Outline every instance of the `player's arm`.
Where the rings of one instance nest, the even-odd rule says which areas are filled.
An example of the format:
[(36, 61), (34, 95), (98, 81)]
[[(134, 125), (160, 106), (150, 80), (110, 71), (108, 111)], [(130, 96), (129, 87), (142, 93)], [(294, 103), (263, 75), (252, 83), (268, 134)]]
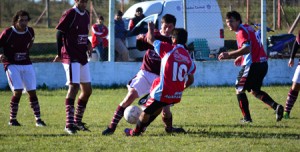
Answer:
[[(0, 35), (0, 49), (2, 46), (3, 48), (5, 44), (7, 39), (5, 31), (3, 31)], [(0, 52), (0, 61), (3, 62), (8, 59), (6, 57), (3, 53), (5, 52), (1, 51)]]
[(61, 49), (63, 46), (63, 41), (64, 33), (62, 31), (58, 30), (57, 31), (56, 35), (57, 45), (57, 54), (54, 60), (52, 61), (54, 62), (58, 62), (61, 58)]
[(250, 42), (245, 42), (242, 47), (234, 51), (226, 52), (222, 52), (218, 57), (219, 60), (226, 59), (232, 57), (236, 57), (246, 54), (250, 53)]
[(153, 22), (149, 22), (148, 25), (148, 29), (147, 42), (153, 46), (155, 40), (154, 35), (154, 26)]
[(300, 45), (297, 41), (296, 39), (295, 42), (294, 42), (292, 50), (289, 61), (288, 66), (291, 67), (294, 65), (294, 59), (297, 52), (299, 48), (299, 44)]
[(184, 89), (185, 88), (186, 89), (187, 88), (194, 83), (194, 75), (193, 74), (189, 74), (188, 77), (188, 79), (185, 83)]
[(32, 36), (31, 40), (28, 44), (28, 49), (30, 49), (33, 45), (35, 38), (35, 33), (33, 29), (34, 28), (28, 27), (28, 30), (31, 36)]
[(153, 46), (148, 43), (147, 40), (147, 36), (144, 34), (139, 34), (136, 39), (136, 46), (139, 51), (144, 51), (148, 49), (149, 49), (153, 50)]

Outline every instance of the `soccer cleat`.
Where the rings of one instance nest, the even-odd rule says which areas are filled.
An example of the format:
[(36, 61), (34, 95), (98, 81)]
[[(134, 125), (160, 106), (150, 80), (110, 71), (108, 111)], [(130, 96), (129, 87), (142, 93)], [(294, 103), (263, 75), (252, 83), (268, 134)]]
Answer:
[(77, 130), (82, 131), (86, 131), (91, 132), (85, 125), (87, 124), (82, 122), (77, 122), (78, 123), (75, 123), (76, 128), (77, 126)]
[(66, 130), (64, 131), (71, 135), (76, 134), (78, 129), (74, 124), (69, 125), (68, 127), (66, 126), (64, 130)]
[(186, 131), (182, 128), (177, 128), (174, 127), (170, 128), (165, 128), (165, 131), (168, 133), (186, 133)]
[(279, 120), (280, 122), (283, 117), (284, 109), (282, 105), (277, 105), (277, 107), (275, 111), (276, 113), (276, 119), (277, 123)]
[(133, 136), (133, 130), (129, 128), (125, 128), (124, 132), (126, 136)]
[(142, 134), (139, 133), (134, 133), (133, 129), (127, 128), (125, 128), (124, 132), (126, 136), (138, 136)]
[(252, 123), (252, 119), (249, 119), (243, 118), (239, 121), (243, 124), (248, 124)]
[(8, 124), (10, 126), (21, 126), (21, 124), (15, 119), (11, 119)]
[(288, 112), (284, 112), (283, 117), (285, 119), (289, 119), (290, 117)]
[(40, 119), (36, 120), (36, 126), (39, 127), (45, 127), (46, 126), (45, 122)]
[(115, 130), (111, 129), (112, 128), (107, 127), (107, 129), (105, 129), (102, 133), (102, 135), (112, 135), (113, 134)]

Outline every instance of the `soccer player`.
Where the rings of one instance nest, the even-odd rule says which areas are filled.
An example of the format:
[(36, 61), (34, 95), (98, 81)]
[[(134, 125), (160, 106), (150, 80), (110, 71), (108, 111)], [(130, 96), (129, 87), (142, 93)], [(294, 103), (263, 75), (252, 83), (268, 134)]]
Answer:
[(19, 104), (23, 89), (25, 88), (29, 96), (30, 105), (33, 110), (36, 121), (36, 126), (42, 127), (47, 125), (41, 119), (40, 108), (38, 99), (36, 93), (36, 78), (34, 70), (29, 55), (29, 50), (32, 46), (34, 41), (35, 35), (33, 28), (27, 26), (30, 19), (29, 13), (23, 10), (18, 10), (13, 18), (12, 25), (11, 27), (5, 29), (0, 36), (0, 47), (3, 47), (3, 54), (0, 54), (0, 60), (4, 65), (4, 69), (6, 73), (9, 85), (13, 93), (10, 103), (10, 120), (8, 124), (11, 126), (22, 126), (17, 120), (17, 115)]
[[(88, 0), (75, 0), (75, 6), (64, 13), (59, 22), (56, 28), (58, 30), (57, 35), (58, 53), (54, 60), (55, 62), (61, 60), (66, 74), (67, 83), (66, 83), (69, 87), (65, 101), (66, 111), (66, 122), (65, 131), (69, 134), (75, 134), (79, 130), (86, 131), (90, 131), (85, 126), (82, 120), (89, 98), (92, 93), (89, 65), (87, 59), (87, 51), (91, 51), (92, 49), (90, 42), (88, 41), (89, 25), (90, 22), (89, 17), (89, 13), (86, 9), (87, 4)], [(81, 92), (78, 98), (76, 111), (74, 116), (74, 102), (80, 87)]]
[(242, 23), (241, 17), (239, 13), (235, 11), (231, 11), (226, 13), (226, 23), (229, 29), (230, 30), (235, 32), (238, 46), (237, 50), (229, 52), (222, 52), (218, 57), (220, 61), (227, 58), (236, 57), (234, 64), (237, 66), (243, 66), (239, 73), (237, 77), (236, 84), (236, 93), (240, 109), (241, 109), (244, 118), (240, 121), (243, 123), (251, 123), (252, 119), (250, 113), (248, 100), (245, 91), (251, 92), (251, 94), (268, 105), (275, 110), (276, 114), (276, 120), (279, 121), (283, 118), (283, 106), (277, 103), (265, 92), (261, 90), (264, 78), (267, 73), (268, 68), (268, 64), (267, 62), (268, 58), (260, 41), (256, 39), (255, 30), (250, 26)]
[(147, 40), (149, 44), (153, 45), (156, 53), (162, 58), (160, 70), (161, 70), (160, 76), (156, 78), (152, 84), (150, 93), (150, 97), (146, 103), (146, 109), (142, 112), (136, 125), (135, 129), (131, 129), (127, 128), (124, 131), (127, 136), (138, 136), (145, 131), (146, 127), (161, 113), (163, 107), (171, 104), (175, 104), (180, 102), (182, 96), (183, 90), (189, 86), (193, 83), (194, 79), (193, 75), (196, 69), (196, 67), (189, 54), (188, 50), (185, 49), (185, 44), (187, 41), (187, 32), (183, 29), (174, 29), (172, 33), (172, 41), (173, 45), (157, 40), (155, 40), (153, 35), (154, 25), (153, 23), (148, 23), (148, 31)]
[[(140, 70), (134, 78), (130, 80), (127, 86), (128, 88), (128, 92), (124, 99), (118, 106), (114, 113), (114, 115), (108, 128), (101, 133), (104, 135), (108, 135), (113, 134), (119, 122), (124, 115), (124, 111), (128, 106), (132, 104), (135, 99), (149, 93), (152, 83), (155, 78), (159, 77), (161, 60), (159, 56), (155, 52), (152, 45), (147, 44), (147, 38), (143, 35), (139, 35), (137, 38), (137, 48), (140, 50), (147, 50), (143, 58), (142, 66), (141, 66)], [(171, 33), (174, 28), (176, 24), (176, 19), (173, 15), (167, 14), (162, 17), (161, 24), (161, 30), (153, 32), (156, 39), (172, 44), (171, 37)], [(176, 132), (185, 132), (184, 128), (177, 128), (173, 127), (172, 122), (172, 114), (170, 110), (170, 105), (163, 107), (162, 118), (165, 125), (165, 131), (169, 133)]]
[[(290, 117), (290, 113), (294, 104), (296, 101), (299, 93), (300, 87), (300, 62), (299, 62), (295, 72), (292, 80), (293, 82), (290, 90), (287, 97), (284, 113), (284, 117), (285, 119), (289, 119)], [(300, 31), (299, 29), (297, 37), (293, 45), (293, 47), (292, 51), (288, 65), (289, 67), (293, 67), (294, 63), (294, 59), (298, 49), (299, 49), (300, 43)]]

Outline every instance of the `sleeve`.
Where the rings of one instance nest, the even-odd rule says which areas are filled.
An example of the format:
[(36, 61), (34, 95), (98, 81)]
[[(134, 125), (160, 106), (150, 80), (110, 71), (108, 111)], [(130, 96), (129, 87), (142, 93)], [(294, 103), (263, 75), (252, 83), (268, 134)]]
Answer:
[(196, 70), (196, 66), (194, 62), (191, 60), (192, 62), (192, 64), (189, 71), (188, 70), (188, 75), (194, 74)]
[(67, 32), (70, 27), (71, 23), (74, 18), (75, 14), (74, 14), (75, 12), (70, 10), (68, 11), (66, 11), (62, 16), (60, 19), (60, 20), (56, 28), (56, 29), (61, 31), (63, 32)]
[(34, 42), (35, 38), (35, 33), (33, 28), (29, 27), (29, 30), (32, 36), (32, 44)]
[(3, 48), (6, 43), (6, 38), (7, 40), (6, 34), (6, 30), (4, 30), (0, 35), (0, 49), (2, 46)]
[(154, 50), (162, 59), (165, 55), (165, 54), (172, 50), (173, 50), (173, 49), (172, 45), (167, 43), (168, 42), (164, 42), (157, 40), (155, 40), (153, 44)]
[(144, 39), (137, 39), (136, 42), (136, 46), (138, 50), (143, 51), (150, 49), (153, 50), (153, 46), (147, 43), (147, 38), (146, 35)]
[(56, 34), (57, 46), (57, 54), (60, 58), (61, 54), (61, 49), (63, 46), (63, 33), (62, 32), (58, 30)]
[(240, 48), (244, 45), (249, 45), (250, 39), (249, 34), (244, 30), (239, 30), (238, 34), (237, 35), (237, 40), (239, 49)]
[(299, 44), (300, 45), (297, 41), (298, 40), (295, 40), (293, 46), (290, 58), (293, 59), (294, 59), (297, 52), (299, 48)]

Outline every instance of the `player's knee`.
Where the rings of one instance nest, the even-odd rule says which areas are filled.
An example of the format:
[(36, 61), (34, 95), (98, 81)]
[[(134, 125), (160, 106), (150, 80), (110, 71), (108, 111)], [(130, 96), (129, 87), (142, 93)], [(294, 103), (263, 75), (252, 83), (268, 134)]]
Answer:
[(13, 94), (14, 96), (15, 97), (20, 98), (22, 95), (22, 90), (14, 90)]
[(128, 91), (130, 97), (131, 96), (133, 98), (138, 98), (139, 97), (138, 93), (134, 88), (130, 88)]
[(260, 90), (251, 90), (251, 94), (256, 97), (259, 98), (262, 94), (263, 92)]
[(68, 95), (69, 96), (73, 97), (76, 96), (79, 90), (79, 84), (71, 84), (70, 86), (69, 84)]
[(171, 114), (170, 107), (169, 106), (165, 106), (162, 111), (162, 117), (164, 118), (168, 118), (172, 117), (172, 112)]

